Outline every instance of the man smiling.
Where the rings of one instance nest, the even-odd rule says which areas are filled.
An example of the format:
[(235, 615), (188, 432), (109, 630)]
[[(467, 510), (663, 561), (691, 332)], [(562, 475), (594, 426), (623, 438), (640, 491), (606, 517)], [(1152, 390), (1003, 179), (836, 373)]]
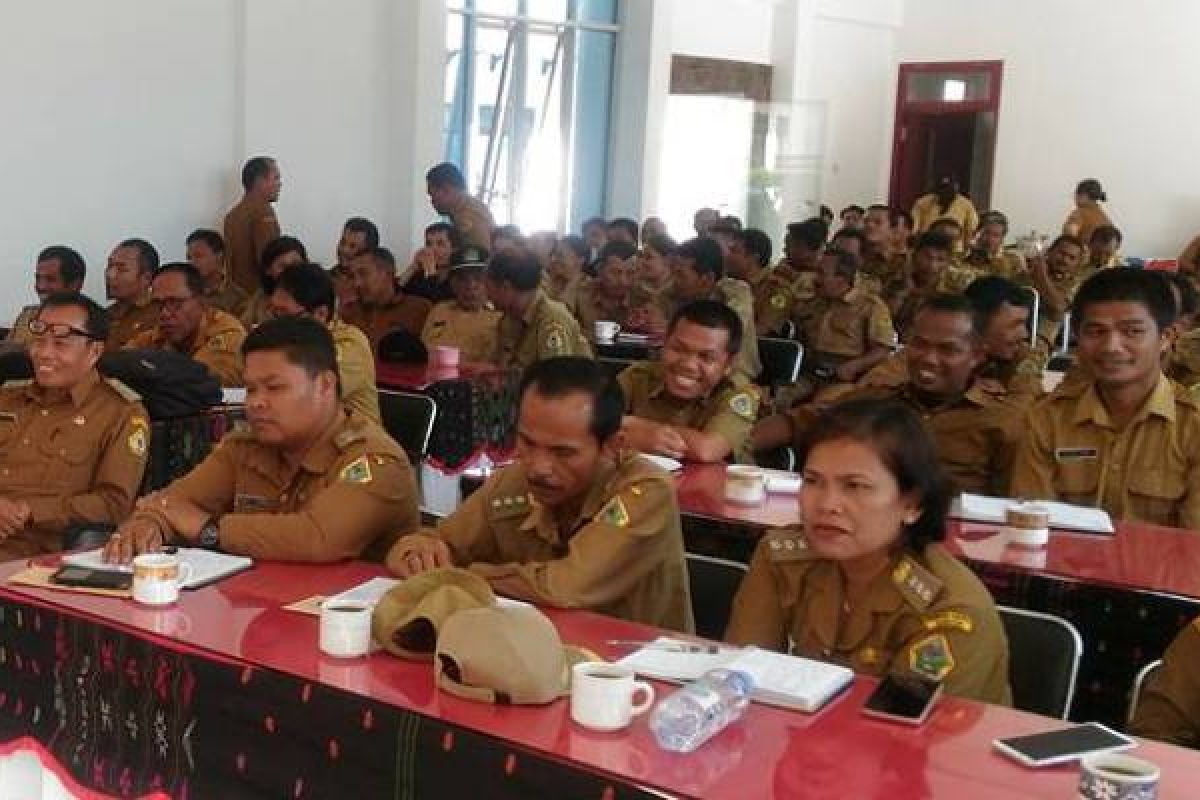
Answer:
[(487, 579), (497, 592), (540, 604), (589, 609), (617, 617), (687, 632), (693, 627), (679, 513), (672, 478), (646, 460), (619, 452), (618, 436), (623, 404), (620, 389), (593, 360), (580, 357), (557, 357), (534, 363), (523, 376), (518, 424), (516, 463), (497, 472), (434, 531), (400, 538), (387, 557), (388, 567), (402, 578), (451, 564), (465, 567)]

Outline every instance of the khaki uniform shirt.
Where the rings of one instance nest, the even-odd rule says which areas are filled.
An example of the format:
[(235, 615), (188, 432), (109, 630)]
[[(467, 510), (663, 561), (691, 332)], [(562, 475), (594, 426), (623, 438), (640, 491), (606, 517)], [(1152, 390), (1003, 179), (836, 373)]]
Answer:
[(549, 273), (545, 272), (542, 286), (548, 297), (561, 303), (573, 313), (577, 313), (579, 302), (580, 293), (585, 281), (585, 276), (581, 274), (574, 276), (566, 282), (556, 281)]
[(1170, 378), (1185, 386), (1190, 387), (1200, 383), (1200, 328), (1186, 332), (1175, 341), (1167, 359), (1166, 372)]
[[(289, 467), (277, 449), (258, 442), (248, 430), (229, 433), (203, 462), (164, 490), (168, 498), (177, 497), (195, 504), (218, 519), (221, 550), (254, 558), (315, 563), (365, 557), (381, 560), (397, 535), (415, 532), (419, 526), (418, 496), (412, 469), (402, 449), (381, 427), (361, 416), (339, 410), (336, 418), (306, 455), (298, 468)], [(165, 533), (173, 532), (165, 518), (152, 507), (134, 515), (154, 520)]]
[(735, 278), (725, 277), (718, 282), (710, 299), (724, 303), (737, 314), (742, 323), (743, 331), (742, 345), (734, 361), (734, 373), (749, 383), (755, 382), (762, 371), (762, 365), (759, 355), (754, 312), (754, 297), (748, 284)]
[(1184, 389), (1163, 376), (1142, 408), (1121, 431), (1115, 428), (1092, 382), (1064, 382), (1055, 392), (1033, 406), (1026, 421), (1026, 434), (1015, 461), (1011, 494), (1021, 498), (1058, 500), (1106, 509), (1115, 519), (1139, 521), (1200, 531), (1200, 404)]
[(760, 398), (758, 388), (735, 377), (723, 379), (706, 398), (685, 401), (674, 398), (666, 390), (661, 362), (642, 361), (631, 365), (620, 373), (617, 379), (624, 393), (626, 414), (674, 426), (695, 429), (707, 434), (718, 434), (728, 442), (733, 457), (740, 463), (754, 463), (750, 444), (750, 432), (756, 420)]
[[(1039, 307), (1039, 317), (1037, 323), (1037, 330), (1038, 338), (1046, 343), (1047, 347), (1052, 344), (1061, 327), (1065, 314), (1053, 311), (1048, 305), (1043, 297)], [(1082, 268), (1078, 273), (1066, 273), (1048, 272), (1048, 277), (1056, 289), (1061, 293), (1068, 304), (1072, 302), (1075, 293), (1087, 277)], [(1017, 282), (1025, 285), (1032, 285), (1032, 279)]]
[(865, 354), (872, 345), (891, 347), (895, 336), (887, 306), (876, 296), (854, 288), (837, 300), (818, 296), (805, 308), (798, 321), (804, 345), (817, 353), (845, 358), (856, 358)]
[(1092, 233), (1099, 227), (1112, 224), (1110, 218), (1100, 205), (1086, 205), (1072, 209), (1064, 223), (1063, 232), (1068, 233), (1073, 226), (1078, 228), (1075, 235), (1082, 241), (1085, 247), (1089, 244)]
[[(209, 306), (226, 312), (236, 317), (240, 317), (246, 310), (250, 297), (246, 290), (226, 278), (220, 288), (210, 290), (205, 292), (206, 301)], [(255, 295), (261, 297), (261, 288)], [(254, 324), (263, 321), (258, 319)]]
[(1200, 643), (1200, 618), (1190, 623), (1176, 638), (1164, 654), (1162, 668), (1146, 683), (1130, 728), (1130, 733), (1192, 748), (1200, 747)]
[(226, 214), (223, 226), (229, 279), (247, 292), (252, 292), (260, 287), (260, 261), (265, 246), (281, 235), (279, 223), (271, 204), (245, 197)]
[(1015, 250), (1001, 249), (998, 253), (986, 254), (986, 257), (968, 257), (966, 265), (979, 270), (986, 274), (997, 275), (1012, 280), (1026, 280), (1028, 273), (1028, 267), (1022, 255)]
[(158, 310), (148, 293), (133, 304), (115, 303), (108, 307), (110, 322), (110, 332), (104, 348), (108, 351), (120, 350), (134, 337), (152, 330), (157, 326)]
[(27, 305), (21, 309), (8, 334), (7, 341), (28, 345), (32, 340), (32, 334), (29, 329), (29, 323), (36, 315), (40, 308), (40, 305)]
[(612, 321), (624, 327), (627, 322), (633, 307), (630, 294), (615, 301), (601, 294), (595, 288), (596, 280), (589, 280), (581, 290), (578, 299), (576, 315), (585, 336), (592, 337), (594, 329), (594, 322), (603, 320)]
[(434, 306), (426, 319), (421, 338), (429, 351), (438, 345), (460, 348), (462, 362), (495, 363), (497, 342), (502, 313), (489, 309), (470, 311), (461, 308), (455, 300), (447, 300)]
[[(1042, 374), (1046, 360), (1046, 352), (1023, 345), (1012, 362), (989, 360), (983, 365), (976, 376), (976, 383), (991, 394), (1006, 393), (1013, 402), (1027, 402), (1042, 395)], [(859, 388), (895, 388), (907, 382), (909, 377), (906, 353), (902, 350), (893, 354), (865, 374), (856, 384)]]
[(208, 368), (224, 387), (239, 387), (244, 385), (240, 351), (247, 332), (238, 320), (225, 312), (211, 308), (206, 310), (190, 347), (184, 351), (180, 351), (166, 339), (157, 328), (140, 333), (126, 344), (126, 349), (152, 349), (182, 352)]
[(551, 357), (571, 355), (593, 357), (591, 347), (583, 333), (578, 322), (562, 304), (548, 298), (542, 290), (538, 289), (522, 317), (518, 319), (505, 315), (499, 323), (499, 341), (498, 362), (500, 366), (524, 369), (534, 362)]
[(973, 204), (968, 197), (958, 194), (944, 212), (940, 210), (937, 195), (930, 193), (919, 198), (913, 206), (914, 231), (918, 234), (926, 232), (938, 219), (951, 218), (959, 222), (963, 230), (962, 242), (968, 242), (972, 240), (979, 223), (979, 217)]
[(556, 521), (554, 512), (538, 504), (530, 495), (524, 467), (520, 462), (500, 470), (437, 527), (437, 535), (450, 547), (454, 562), (486, 577), (497, 592), (533, 602), (559, 607), (588, 609), (623, 619), (685, 632), (694, 630), (680, 519), (673, 480), (670, 475), (643, 459), (631, 455), (600, 468), (575, 517)]
[(464, 244), (478, 248), (490, 253), (492, 248), (492, 235), (494, 223), (491, 213), (485, 204), (463, 192), (461, 202), (448, 214), (452, 223), (462, 236)]
[(896, 552), (888, 569), (876, 577), (862, 598), (849, 607), (839, 563), (818, 556), (799, 529), (769, 531), (760, 541), (733, 603), (731, 621), (724, 639), (737, 645), (752, 645), (842, 664), (867, 675), (912, 674), (944, 682), (947, 693), (993, 704), (1011, 704), (1006, 636), (991, 596), (978, 579), (939, 544), (930, 544), (920, 556), (910, 552)]
[(427, 299), (406, 293), (398, 288), (390, 303), (379, 306), (368, 306), (361, 303), (343, 315), (345, 321), (360, 328), (366, 335), (371, 345), (372, 353), (378, 353), (378, 345), (387, 334), (398, 329), (406, 331), (419, 338), (421, 334), (432, 305)]
[(260, 288), (247, 296), (241, 311), (237, 316), (245, 329), (249, 331), (271, 318), (269, 299)]
[(781, 335), (785, 323), (790, 320), (794, 308), (799, 304), (805, 304), (812, 301), (814, 294), (815, 274), (810, 272), (796, 272), (785, 262), (781, 262), (768, 273), (766, 278), (759, 285), (759, 289), (756, 293), (754, 310), (756, 323), (761, 335), (776, 336)]
[(67, 527), (80, 523), (116, 524), (130, 512), (145, 470), (150, 433), (147, 415), (137, 394), (116, 380), (104, 380), (94, 371), (70, 391), (45, 389), (30, 381), (9, 381), (0, 388), (0, 495), (29, 504), (31, 511), (31, 526), (0, 542), (0, 560), (61, 550), (61, 537)]
[(669, 279), (660, 287), (654, 287), (642, 280), (636, 281), (631, 293), (631, 306), (636, 309), (651, 307), (659, 309), (668, 321), (675, 308), (674, 301), (674, 288), (673, 281)]
[(335, 344), (341, 387), (341, 400), (348, 411), (356, 412), (377, 424), (382, 423), (376, 382), (375, 359), (368, 340), (361, 330), (335, 317), (327, 326)]

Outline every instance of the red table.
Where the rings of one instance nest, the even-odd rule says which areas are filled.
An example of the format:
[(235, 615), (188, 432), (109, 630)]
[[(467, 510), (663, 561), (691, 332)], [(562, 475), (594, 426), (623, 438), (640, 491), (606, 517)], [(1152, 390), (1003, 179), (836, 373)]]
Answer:
[[(358, 563), (323, 567), (265, 564), (215, 586), (184, 594), (177, 607), (160, 611), (141, 609), (127, 600), (93, 597), (4, 585), (0, 599), (19, 608), (38, 607), (83, 618), (172, 649), (184, 648), (208, 659), (295, 676), (306, 686), (330, 687), (440, 721), (451, 727), (487, 735), (505, 752), (505, 774), (520, 774), (523, 759), (534, 756), (617, 781), (619, 785), (651, 787), (675, 795), (711, 798), (859, 797), (1060, 798), (1073, 795), (1077, 772), (1071, 766), (1031, 772), (992, 753), (991, 739), (1054, 728), (1055, 722), (1011, 710), (948, 698), (923, 729), (865, 720), (858, 712), (872, 682), (864, 678), (823, 713), (811, 716), (755, 705), (742, 721), (690, 757), (659, 751), (642, 717), (626, 733), (603, 735), (585, 732), (570, 723), (565, 700), (543, 707), (496, 707), (458, 699), (434, 689), (431, 668), (380, 654), (349, 663), (321, 656), (316, 649), (316, 619), (282, 610), (280, 606), (313, 593), (332, 593), (378, 573), (378, 568)], [(618, 654), (603, 643), (610, 638), (637, 638), (654, 635), (649, 629), (587, 612), (550, 612), (566, 642), (586, 645), (611, 658)], [(1163, 767), (1162, 798), (1194, 797), (1200, 770), (1200, 754), (1148, 741), (1136, 752)], [(481, 790), (505, 776), (479, 776)], [(21, 565), (0, 565), (0, 576), (7, 576)], [(446, 748), (454, 748), (454, 736), (447, 734)]]
[(468, 380), (502, 371), (498, 366), (485, 363), (463, 363), (455, 367), (438, 367), (428, 363), (400, 363), (376, 361), (376, 383), (380, 388), (413, 391), (422, 391), (438, 382), (452, 380)]
[(724, 485), (726, 465), (689, 463), (685, 465), (677, 478), (677, 496), (681, 511), (685, 515), (696, 519), (759, 530), (800, 524), (798, 498), (795, 494), (769, 493), (762, 503), (751, 506), (730, 503), (724, 499)]

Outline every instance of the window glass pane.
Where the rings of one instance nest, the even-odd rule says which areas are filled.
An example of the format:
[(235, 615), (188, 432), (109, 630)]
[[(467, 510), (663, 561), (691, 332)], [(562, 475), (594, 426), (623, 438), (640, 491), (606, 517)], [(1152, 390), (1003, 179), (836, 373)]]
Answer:
[[(586, 23), (615, 24), (617, 20), (617, 0), (578, 0), (578, 6), (577, 17), (579, 21)], [(637, 2), (641, 0), (633, 0)]]
[(916, 72), (907, 74), (905, 98), (907, 102), (985, 102), (989, 99), (991, 90), (990, 73), (982, 72), (973, 73), (951, 72)]
[(496, 14), (508, 16), (514, 16), (519, 13), (518, 4), (518, 0), (472, 0), (475, 11), (491, 14)]
[(466, 27), (466, 18), (457, 14), (448, 14), (446, 26), (446, 46), (447, 50), (445, 74), (444, 121), (443, 132), (445, 144), (444, 159), (457, 164), (465, 163), (464, 134), (468, 124), (464, 114), (468, 107), (466, 95), (466, 67), (469, 60), (465, 55), (466, 45), (464, 38)]
[(536, 20), (565, 21), (567, 17), (567, 0), (524, 0), (527, 10), (523, 13), (530, 18)]

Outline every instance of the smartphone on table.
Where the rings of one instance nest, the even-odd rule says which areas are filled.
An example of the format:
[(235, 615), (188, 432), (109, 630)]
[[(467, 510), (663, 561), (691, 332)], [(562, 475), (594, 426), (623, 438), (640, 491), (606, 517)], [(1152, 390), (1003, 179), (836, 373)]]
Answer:
[(885, 676), (868, 698), (862, 710), (864, 715), (895, 722), (913, 725), (920, 725), (927, 719), (942, 691), (942, 684), (916, 675), (902, 675), (890, 674)]
[(128, 572), (106, 571), (71, 565), (64, 565), (51, 576), (52, 582), (67, 586), (101, 589), (120, 590), (130, 589), (132, 584), (132, 574)]
[(993, 745), (999, 752), (1026, 766), (1039, 767), (1064, 763), (1095, 753), (1124, 751), (1136, 746), (1136, 741), (1101, 724), (1092, 722), (1042, 733), (994, 740)]

